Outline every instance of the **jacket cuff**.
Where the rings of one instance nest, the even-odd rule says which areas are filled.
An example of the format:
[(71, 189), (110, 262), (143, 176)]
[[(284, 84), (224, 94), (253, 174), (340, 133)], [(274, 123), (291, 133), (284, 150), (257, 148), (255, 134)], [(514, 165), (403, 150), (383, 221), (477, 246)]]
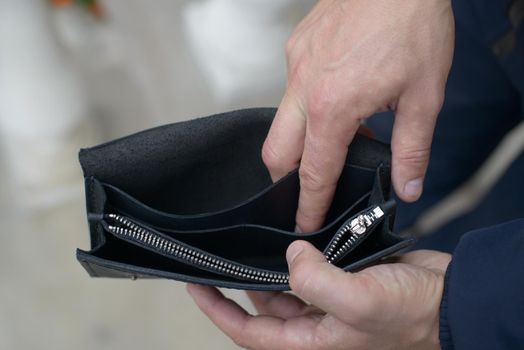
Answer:
[(452, 268), (453, 260), (449, 264), (445, 275), (443, 293), (440, 306), (439, 327), (439, 337), (440, 345), (443, 350), (452, 350), (454, 349), (451, 331), (448, 320), (447, 314), (448, 308), (448, 302), (449, 282)]

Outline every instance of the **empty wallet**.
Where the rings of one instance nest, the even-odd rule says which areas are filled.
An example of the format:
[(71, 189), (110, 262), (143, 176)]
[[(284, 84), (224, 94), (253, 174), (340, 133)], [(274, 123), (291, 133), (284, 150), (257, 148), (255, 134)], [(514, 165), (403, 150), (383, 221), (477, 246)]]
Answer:
[(295, 240), (306, 240), (324, 253), (327, 261), (347, 271), (353, 271), (378, 261), (412, 244), (414, 239), (401, 237), (392, 232), (395, 204), (390, 198), (390, 155), (389, 146), (357, 134), (349, 148), (348, 155), (332, 203), (322, 228), (313, 233), (301, 234), (294, 232), (300, 185), (297, 169), (273, 184), (261, 157), (261, 149), (276, 111), (272, 107), (236, 111), (153, 128), (91, 148), (81, 150), (79, 156), (85, 179), (86, 204), (91, 243), (90, 251), (77, 250), (77, 258), (91, 276), (140, 278), (157, 277), (230, 288), (252, 290), (289, 290), (289, 276), (285, 255), (287, 247)]

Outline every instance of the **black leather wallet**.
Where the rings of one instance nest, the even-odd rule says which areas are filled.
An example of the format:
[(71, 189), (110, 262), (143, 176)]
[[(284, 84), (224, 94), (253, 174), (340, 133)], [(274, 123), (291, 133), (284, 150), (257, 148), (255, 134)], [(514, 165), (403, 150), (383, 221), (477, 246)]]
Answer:
[(287, 246), (296, 239), (307, 240), (323, 252), (329, 262), (348, 271), (356, 270), (381, 259), (411, 244), (414, 240), (399, 237), (391, 231), (394, 218), (394, 203), (390, 198), (390, 154), (388, 145), (358, 135), (350, 145), (347, 160), (338, 184), (336, 193), (323, 227), (314, 233), (298, 234), (293, 232), (299, 192), (299, 178), (296, 170), (273, 184), (261, 158), (261, 149), (276, 109), (262, 108), (236, 111), (150, 129), (88, 149), (82, 149), (79, 156), (85, 178), (87, 214), (91, 239), (91, 251), (77, 250), (77, 258), (91, 276), (140, 278), (157, 277), (230, 288), (258, 290), (287, 290), (289, 278), (285, 256)]

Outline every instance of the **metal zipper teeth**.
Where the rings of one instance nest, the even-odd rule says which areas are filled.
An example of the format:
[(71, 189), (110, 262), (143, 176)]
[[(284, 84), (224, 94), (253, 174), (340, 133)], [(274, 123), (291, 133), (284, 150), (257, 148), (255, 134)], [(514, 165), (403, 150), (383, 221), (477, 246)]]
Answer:
[[(347, 224), (343, 226), (335, 236), (332, 243), (325, 254), (327, 261), (332, 264), (340, 258), (347, 252), (355, 248), (359, 244), (369, 231), (369, 228), (374, 225), (377, 221), (384, 216), (384, 213), (380, 207), (378, 205), (372, 209), (367, 211), (363, 214), (358, 215), (356, 218), (350, 220)], [(343, 238), (349, 231), (351, 234), (346, 240), (343, 245), (339, 247), (339, 245)]]
[(285, 273), (264, 272), (237, 264), (226, 261), (199, 251), (166, 238), (147, 230), (122, 216), (114, 214), (108, 214), (110, 218), (127, 227), (127, 228), (116, 226), (108, 225), (108, 228), (112, 233), (122, 237), (136, 241), (160, 251), (165, 254), (170, 255), (199, 266), (239, 279), (257, 282), (276, 284), (289, 284), (289, 275)]
[[(357, 246), (361, 240), (362, 234), (353, 233), (339, 249), (333, 254), (334, 248), (330, 248), (330, 253), (326, 254), (327, 261), (332, 264), (336, 262), (343, 254)], [(341, 231), (341, 237), (347, 233), (350, 230), (348, 229)]]

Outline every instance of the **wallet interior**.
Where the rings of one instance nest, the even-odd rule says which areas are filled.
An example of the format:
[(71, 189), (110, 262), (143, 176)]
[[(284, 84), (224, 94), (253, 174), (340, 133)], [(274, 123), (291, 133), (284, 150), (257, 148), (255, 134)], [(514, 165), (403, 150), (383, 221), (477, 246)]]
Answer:
[[(298, 239), (307, 240), (332, 259), (332, 263), (347, 270), (355, 270), (407, 246), (413, 241), (400, 238), (391, 231), (395, 212), (390, 200), (390, 182), (389, 147), (359, 135), (349, 148), (348, 157), (339, 181), (334, 199), (322, 228), (310, 234), (293, 233), (300, 186), (297, 170), (273, 184), (261, 158), (260, 152), (276, 109), (253, 109), (238, 111), (155, 128), (98, 146), (80, 151), (80, 158), (85, 178), (87, 211), (91, 236), (91, 251), (77, 250), (77, 257), (92, 276), (121, 277), (160, 277), (233, 288), (265, 290), (283, 290), (289, 288), (285, 252), (290, 243)], [(377, 211), (382, 213), (364, 234), (351, 233), (360, 218), (375, 218)]]

